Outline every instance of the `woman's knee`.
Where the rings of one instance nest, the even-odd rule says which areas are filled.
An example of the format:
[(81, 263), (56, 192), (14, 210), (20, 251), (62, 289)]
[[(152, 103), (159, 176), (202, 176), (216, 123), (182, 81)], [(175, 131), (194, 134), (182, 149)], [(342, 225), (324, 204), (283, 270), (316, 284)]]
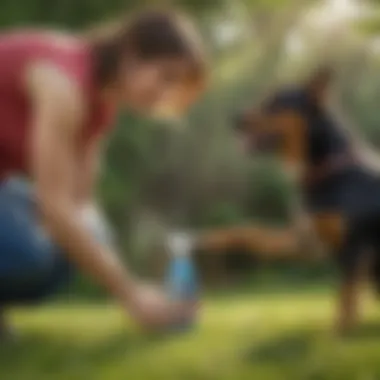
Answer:
[[(68, 271), (61, 268), (70, 266), (66, 259), (65, 254), (52, 240), (41, 225), (36, 210), (33, 194), (27, 183), (24, 187), (23, 182), (16, 181), (0, 186), (0, 279), (22, 280), (29, 279), (44, 279)], [(113, 238), (106, 220), (95, 207), (91, 206), (83, 210), (83, 222), (89, 231), (100, 244), (113, 244)]]
[[(2, 231), (0, 234), (0, 248), (2, 255), (0, 262), (0, 277), (27, 278), (33, 278), (42, 276), (50, 271), (54, 264), (54, 258), (55, 250), (53, 245), (48, 241), (41, 241), (38, 233), (29, 231), (25, 234), (22, 234), (21, 231), (17, 231), (17, 225), (12, 223), (4, 229), (0, 222), (0, 228)], [(7, 231), (11, 227), (15, 227), (14, 231)]]

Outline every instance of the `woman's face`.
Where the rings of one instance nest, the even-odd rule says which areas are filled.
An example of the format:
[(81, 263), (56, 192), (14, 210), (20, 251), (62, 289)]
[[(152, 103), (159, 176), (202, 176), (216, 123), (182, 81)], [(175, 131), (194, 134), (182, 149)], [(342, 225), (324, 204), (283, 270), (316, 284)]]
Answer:
[(127, 106), (138, 112), (145, 113), (151, 113), (167, 99), (173, 98), (173, 96), (185, 81), (188, 70), (188, 64), (181, 60), (173, 60), (154, 61), (145, 63), (141, 62), (129, 63), (125, 70), (122, 80), (122, 89), (121, 87), (123, 101)]

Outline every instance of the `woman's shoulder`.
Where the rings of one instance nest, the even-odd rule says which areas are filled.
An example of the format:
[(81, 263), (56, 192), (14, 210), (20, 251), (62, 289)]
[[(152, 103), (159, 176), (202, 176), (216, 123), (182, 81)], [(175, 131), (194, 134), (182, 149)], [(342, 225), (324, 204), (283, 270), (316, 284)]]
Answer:
[(81, 38), (73, 34), (62, 31), (52, 30), (28, 29), (19, 29), (0, 34), (0, 61), (11, 66), (22, 68), (37, 61), (43, 61), (56, 66), (82, 85), (86, 87), (90, 76), (90, 54), (89, 49), (85, 41)]

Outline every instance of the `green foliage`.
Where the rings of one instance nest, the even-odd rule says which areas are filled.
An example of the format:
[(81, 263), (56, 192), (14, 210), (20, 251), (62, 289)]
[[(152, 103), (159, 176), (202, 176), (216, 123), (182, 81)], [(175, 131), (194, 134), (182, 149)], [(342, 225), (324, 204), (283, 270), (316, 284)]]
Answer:
[(371, 36), (375, 36), (379, 33), (380, 29), (380, 16), (378, 15), (374, 15), (374, 16), (364, 20), (357, 22), (357, 26), (358, 30), (362, 32), (364, 35)]
[(210, 204), (209, 208), (207, 209), (200, 215), (201, 219), (198, 223), (198, 227), (209, 226), (213, 226), (218, 227), (235, 225), (243, 220), (244, 216), (244, 211), (239, 209), (238, 205), (231, 203), (223, 202), (218, 203), (214, 203)]
[(272, 159), (264, 158), (260, 164), (260, 161), (256, 161), (249, 178), (250, 181), (248, 186), (250, 195), (249, 199), (249, 203), (250, 216), (258, 218), (262, 220), (285, 221), (288, 215), (288, 202), (292, 189), (282, 172), (278, 162)]
[[(10, 0), (3, 0), (0, 7), (0, 25), (6, 27), (10, 26), (41, 23), (45, 25), (54, 25), (76, 27), (83, 27), (98, 21), (104, 21), (111, 17), (117, 16), (124, 12), (126, 13), (131, 10), (141, 8), (148, 5), (163, 4), (159, 1), (133, 0), (121, 1), (123, 0), (111, 0), (106, 2), (98, 0), (66, 0), (61, 2), (46, 0), (34, 0), (20, 6), (20, 3)], [(172, 2), (177, 6), (196, 13), (207, 11), (223, 5), (224, 0), (211, 0), (206, 2), (199, 0), (184, 0)]]

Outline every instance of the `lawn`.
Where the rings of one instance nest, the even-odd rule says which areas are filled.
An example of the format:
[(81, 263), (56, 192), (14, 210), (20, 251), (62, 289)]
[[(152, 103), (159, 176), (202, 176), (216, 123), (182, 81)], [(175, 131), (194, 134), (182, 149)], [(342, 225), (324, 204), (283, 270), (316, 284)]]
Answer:
[(366, 320), (355, 335), (342, 339), (335, 338), (331, 332), (333, 310), (331, 297), (326, 292), (294, 295), (240, 295), (211, 298), (205, 302), (201, 324), (197, 329), (185, 335), (158, 337), (146, 336), (126, 322), (118, 309), (105, 306), (52, 305), (33, 310), (15, 310), (13, 319), (20, 332), (20, 340), (15, 344), (0, 347), (0, 380), (123, 380), (127, 379), (160, 380), (253, 380), (307, 380), (341, 379), (346, 380), (380, 380), (380, 311), (368, 305), (366, 312)]

